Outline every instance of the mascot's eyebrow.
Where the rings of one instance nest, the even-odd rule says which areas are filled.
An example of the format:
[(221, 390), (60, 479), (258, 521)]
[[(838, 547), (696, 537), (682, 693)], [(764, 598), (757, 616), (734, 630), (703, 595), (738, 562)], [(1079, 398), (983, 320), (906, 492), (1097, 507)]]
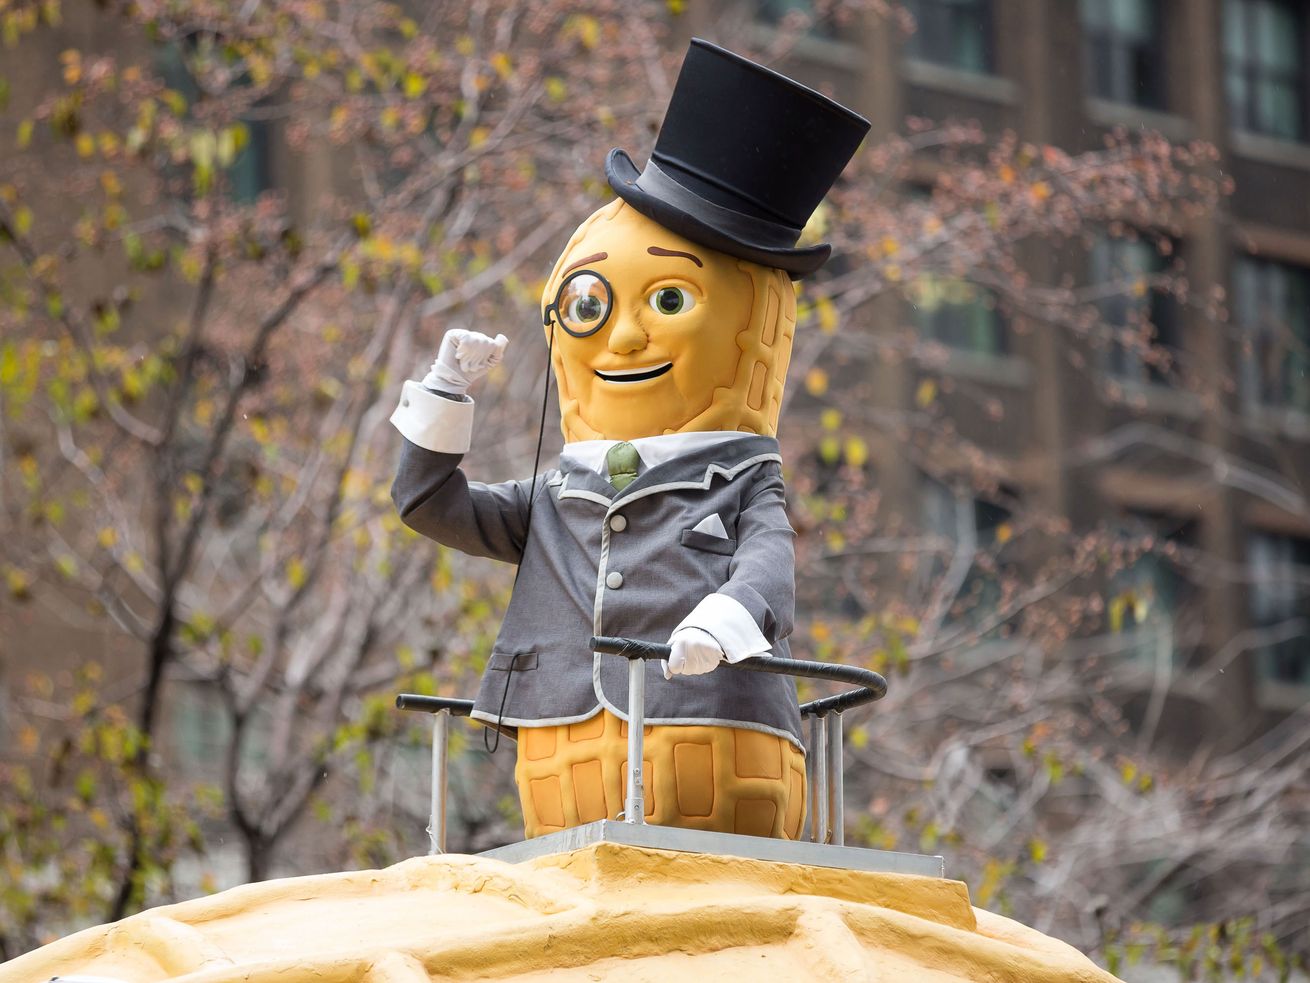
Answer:
[(682, 251), (666, 249), (658, 246), (650, 246), (647, 251), (652, 255), (659, 256), (681, 257), (689, 259), (699, 267), (703, 267), (703, 263), (699, 258), (692, 254)]
[(608, 252), (601, 252), (585, 257), (575, 262), (565, 269), (562, 275), (566, 275), (576, 269), (587, 264), (608, 258)]

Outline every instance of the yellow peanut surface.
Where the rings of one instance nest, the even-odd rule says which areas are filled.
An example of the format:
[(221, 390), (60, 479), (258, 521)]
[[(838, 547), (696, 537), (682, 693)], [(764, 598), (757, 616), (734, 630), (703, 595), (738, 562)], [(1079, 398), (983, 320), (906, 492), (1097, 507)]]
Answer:
[(259, 883), (156, 909), (67, 937), (0, 966), (0, 983), (29, 983), (79, 973), (145, 983), (168, 980), (190, 983), (421, 983), (450, 980), (653, 981), (686, 978), (772, 980), (1045, 981), (1052, 983), (1108, 983), (1115, 980), (1071, 947), (1000, 916), (972, 908), (965, 884), (943, 879), (850, 871), (600, 844), (515, 865), (483, 858), (455, 855), (412, 859), (383, 870), (328, 874)]

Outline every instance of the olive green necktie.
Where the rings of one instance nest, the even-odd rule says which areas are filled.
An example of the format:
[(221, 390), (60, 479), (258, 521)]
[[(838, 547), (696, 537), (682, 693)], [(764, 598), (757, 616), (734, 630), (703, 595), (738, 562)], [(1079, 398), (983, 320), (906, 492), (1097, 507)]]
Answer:
[(626, 441), (615, 444), (606, 454), (606, 464), (609, 475), (609, 482), (620, 492), (636, 479), (640, 458), (634, 445)]

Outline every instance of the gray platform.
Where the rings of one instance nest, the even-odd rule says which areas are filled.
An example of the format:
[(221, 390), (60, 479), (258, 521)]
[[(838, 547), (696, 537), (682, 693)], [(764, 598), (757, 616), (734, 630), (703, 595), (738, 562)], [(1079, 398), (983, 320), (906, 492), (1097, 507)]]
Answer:
[(945, 877), (944, 857), (731, 834), (604, 820), (595, 822), (487, 851), (480, 856), (516, 863), (554, 854), (566, 853), (600, 843), (608, 843), (702, 854), (722, 855), (777, 862), (863, 871)]

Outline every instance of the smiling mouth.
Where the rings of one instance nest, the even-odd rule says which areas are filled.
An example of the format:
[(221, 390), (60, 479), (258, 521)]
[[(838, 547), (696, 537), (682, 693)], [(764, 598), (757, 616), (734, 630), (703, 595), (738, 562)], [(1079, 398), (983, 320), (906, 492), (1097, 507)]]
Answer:
[(598, 377), (605, 381), (616, 383), (633, 383), (648, 380), (661, 376), (671, 369), (673, 363), (670, 361), (654, 367), (604, 372), (593, 370)]

